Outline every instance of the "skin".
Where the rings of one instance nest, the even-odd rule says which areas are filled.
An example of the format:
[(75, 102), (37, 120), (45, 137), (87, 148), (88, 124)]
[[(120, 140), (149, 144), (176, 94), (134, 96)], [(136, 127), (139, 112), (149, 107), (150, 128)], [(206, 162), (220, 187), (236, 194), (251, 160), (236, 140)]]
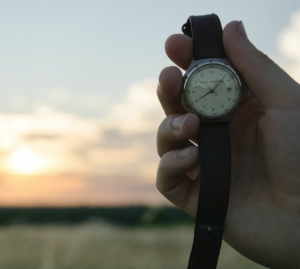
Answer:
[[(250, 92), (245, 95), (241, 104), (231, 123), (230, 128), (232, 159), (231, 191), (223, 238), (226, 242), (243, 255), (264, 266), (275, 269), (300, 268), (300, 231), (300, 89), (300, 85), (296, 82), (269, 58), (261, 52), (249, 41), (243, 24), (237, 21), (232, 21), (225, 28), (223, 32), (223, 42), (226, 53), (249, 87)], [(158, 153), (161, 158), (157, 173), (157, 189), (172, 203), (194, 217), (196, 213), (199, 189), (199, 182), (195, 179), (199, 174), (197, 147), (188, 140), (196, 142), (197, 134), (201, 124), (195, 114), (187, 114), (181, 103), (179, 94), (181, 86), (182, 74), (179, 67), (186, 70), (192, 58), (192, 40), (185, 35), (177, 34), (169, 37), (165, 45), (167, 55), (178, 67), (173, 66), (165, 68), (161, 71), (157, 93), (160, 102), (165, 112), (166, 117), (158, 128), (157, 139), (157, 147)]]

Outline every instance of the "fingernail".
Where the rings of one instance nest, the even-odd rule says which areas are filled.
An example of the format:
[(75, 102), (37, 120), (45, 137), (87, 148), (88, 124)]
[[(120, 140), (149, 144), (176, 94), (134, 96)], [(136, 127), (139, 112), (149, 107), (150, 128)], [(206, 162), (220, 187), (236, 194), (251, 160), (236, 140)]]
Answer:
[(199, 177), (200, 169), (199, 165), (192, 170), (187, 172), (187, 175), (193, 180), (197, 179)]
[(244, 26), (243, 21), (240, 21), (239, 25), (237, 31), (238, 29), (238, 32), (243, 38), (248, 39), (248, 37)]
[(177, 130), (181, 131), (184, 124), (189, 116), (189, 114), (183, 114), (185, 115), (178, 116), (173, 119), (171, 123), (172, 127)]
[(192, 147), (189, 147), (178, 151), (178, 158), (181, 159), (186, 159), (188, 157)]
[(159, 82), (157, 86), (157, 91), (161, 91), (161, 87)]

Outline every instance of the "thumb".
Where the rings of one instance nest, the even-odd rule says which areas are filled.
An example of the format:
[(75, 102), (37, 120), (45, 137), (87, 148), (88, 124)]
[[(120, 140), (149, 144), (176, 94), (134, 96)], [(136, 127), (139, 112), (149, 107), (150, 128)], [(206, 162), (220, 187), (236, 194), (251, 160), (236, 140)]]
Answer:
[(249, 40), (242, 21), (232, 21), (224, 27), (223, 36), (223, 42), (225, 50), (230, 60), (240, 73), (245, 81), (254, 97), (265, 107), (282, 108), (287, 107), (291, 108), (293, 105), (299, 105), (300, 97), (299, 85), (277, 65), (266, 55), (257, 49)]

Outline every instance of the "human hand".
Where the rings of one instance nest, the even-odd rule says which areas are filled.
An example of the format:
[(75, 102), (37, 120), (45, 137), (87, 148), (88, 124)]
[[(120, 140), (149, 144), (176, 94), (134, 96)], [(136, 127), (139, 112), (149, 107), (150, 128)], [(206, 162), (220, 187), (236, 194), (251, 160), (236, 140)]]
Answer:
[[(258, 263), (271, 268), (300, 268), (300, 258), (298, 253), (300, 249), (300, 124), (300, 86), (271, 60), (264, 54), (255, 48), (253, 44), (249, 41), (243, 26), (237, 21), (233, 21), (226, 26), (223, 32), (223, 43), (226, 52), (231, 61), (243, 77), (250, 90), (243, 100), (230, 126), (232, 159), (232, 173), (230, 197), (223, 238), (228, 243), (240, 253)], [(160, 125), (157, 136), (157, 149), (161, 159), (157, 174), (157, 189), (169, 200), (195, 218), (196, 213), (199, 189), (199, 182), (193, 179), (199, 174), (198, 159), (198, 150), (189, 140), (197, 142), (197, 135), (200, 124), (196, 114), (187, 114), (181, 103), (179, 92), (182, 84), (182, 74), (179, 68), (173, 66), (163, 69), (160, 75), (157, 93), (162, 106), (167, 116)], [(192, 39), (184, 35), (177, 34), (169, 37), (166, 42), (166, 53), (173, 62), (181, 68), (187, 69), (192, 58)]]

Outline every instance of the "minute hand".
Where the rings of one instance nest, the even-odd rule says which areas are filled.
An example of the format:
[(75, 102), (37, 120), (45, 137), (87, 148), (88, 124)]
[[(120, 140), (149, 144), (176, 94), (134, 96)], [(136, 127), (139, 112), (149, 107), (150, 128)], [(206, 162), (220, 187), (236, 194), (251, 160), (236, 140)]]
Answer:
[(223, 75), (223, 77), (216, 85), (213, 89), (213, 92), (219, 84), (225, 77), (227, 75), (226, 73), (224, 77)]

